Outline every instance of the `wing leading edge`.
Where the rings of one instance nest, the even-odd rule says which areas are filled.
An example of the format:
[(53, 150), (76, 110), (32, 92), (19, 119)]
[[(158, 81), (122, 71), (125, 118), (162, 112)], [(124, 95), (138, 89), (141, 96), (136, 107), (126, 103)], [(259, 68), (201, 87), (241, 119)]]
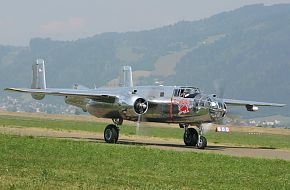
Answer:
[[(39, 89), (19, 88), (7, 88), (3, 90), (9, 91), (20, 92), (34, 94), (52, 95), (57, 96), (73, 96), (92, 99), (92, 100), (108, 102), (114, 102), (117, 97), (118, 99), (118, 95), (94, 91), (90, 89), (60, 89), (54, 88)], [(282, 107), (286, 105), (286, 104), (271, 103), (265, 102), (247, 101), (243, 100), (227, 99), (222, 99), (225, 104), (229, 106), (265, 106)]]
[(86, 89), (56, 89), (52, 88), (40, 89), (18, 88), (7, 88), (3, 90), (9, 91), (26, 93), (35, 94), (47, 95), (60, 96), (73, 96), (78, 97), (87, 98), (98, 101), (110, 102), (114, 102), (117, 97), (118, 99), (118, 96), (113, 94), (103, 93), (92, 90)]
[(233, 106), (248, 106), (246, 105), (255, 106), (265, 106), (282, 107), (286, 105), (286, 104), (271, 103), (265, 102), (248, 101), (243, 100), (227, 99), (223, 99), (223, 101), (226, 105)]

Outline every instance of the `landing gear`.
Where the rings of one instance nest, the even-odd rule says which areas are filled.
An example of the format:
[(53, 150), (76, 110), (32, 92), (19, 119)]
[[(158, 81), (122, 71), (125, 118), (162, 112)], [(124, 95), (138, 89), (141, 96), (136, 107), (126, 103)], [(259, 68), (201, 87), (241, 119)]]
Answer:
[(181, 123), (179, 125), (180, 128), (184, 128), (189, 126), (189, 124), (185, 124)]
[(202, 124), (196, 126), (199, 128), (199, 132), (197, 146), (198, 149), (205, 149), (205, 148), (207, 145), (207, 140), (203, 135), (202, 137), (203, 132), (203, 128)]
[(105, 142), (110, 143), (117, 143), (119, 136), (119, 128), (118, 126), (122, 125), (123, 121), (123, 118), (119, 117), (121, 118), (112, 118), (112, 120), (114, 124), (111, 124), (106, 127), (104, 131), (104, 138)]
[(207, 145), (207, 141), (205, 137), (204, 136), (200, 136), (199, 140), (197, 144), (197, 148), (200, 149), (205, 149), (205, 148)]
[(185, 128), (184, 137), (184, 142), (186, 146), (195, 146), (197, 144), (198, 140), (198, 134), (196, 130), (197, 129), (192, 128), (184, 127)]
[(104, 131), (104, 140), (108, 143), (117, 143), (119, 136), (119, 128), (115, 125), (111, 124), (107, 126)]
[(113, 118), (112, 120), (115, 125), (122, 125), (123, 121), (123, 118)]
[(184, 142), (186, 146), (195, 146), (199, 149), (205, 149), (205, 148), (207, 145), (207, 140), (203, 135), (202, 137), (203, 130), (202, 125), (198, 125), (199, 130), (197, 133), (197, 130), (193, 128), (188, 128), (188, 125), (182, 124), (180, 124), (180, 128), (182, 125), (185, 130), (184, 133)]

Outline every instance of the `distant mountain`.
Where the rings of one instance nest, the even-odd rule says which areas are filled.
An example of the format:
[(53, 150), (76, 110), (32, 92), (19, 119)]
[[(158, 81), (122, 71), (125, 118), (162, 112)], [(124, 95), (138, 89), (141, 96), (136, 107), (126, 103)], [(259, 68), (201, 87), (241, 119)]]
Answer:
[[(290, 104), (290, 76), (290, 4), (272, 6), (256, 5), (247, 6), (233, 11), (223, 13), (198, 21), (184, 21), (168, 26), (146, 31), (122, 33), (106, 33), (75, 41), (54, 41), (49, 38), (45, 39), (37, 38), (31, 40), (29, 47), (14, 47), (0, 46), (0, 87), (14, 86), (19, 87), (30, 86), (31, 78), (31, 63), (38, 58), (46, 59), (47, 81), (49, 87), (71, 87), (73, 83), (79, 83), (90, 87), (116, 84), (116, 78), (122, 65), (132, 65), (136, 81), (140, 84), (152, 84), (157, 81), (161, 82), (165, 85), (177, 84), (198, 86), (205, 92), (215, 92), (224, 97), (278, 102)], [(279, 114), (290, 115), (290, 107), (280, 109), (266, 109)], [(263, 114), (268, 112), (259, 112)]]

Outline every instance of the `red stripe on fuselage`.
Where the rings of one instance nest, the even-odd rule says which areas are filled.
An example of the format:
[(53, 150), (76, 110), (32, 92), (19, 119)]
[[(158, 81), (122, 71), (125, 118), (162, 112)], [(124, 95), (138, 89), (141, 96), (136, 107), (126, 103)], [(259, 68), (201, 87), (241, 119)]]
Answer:
[(172, 97), (171, 96), (170, 107), (170, 118), (173, 122), (172, 108), (173, 109)]

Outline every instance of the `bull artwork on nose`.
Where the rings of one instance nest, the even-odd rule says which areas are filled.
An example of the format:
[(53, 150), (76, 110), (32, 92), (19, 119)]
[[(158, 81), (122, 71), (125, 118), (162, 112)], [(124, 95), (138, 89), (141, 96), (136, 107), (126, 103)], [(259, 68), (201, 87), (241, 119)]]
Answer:
[(183, 113), (184, 114), (189, 112), (188, 106), (186, 105), (183, 105), (179, 106), (179, 113), (177, 114), (182, 114)]
[(181, 114), (185, 114), (189, 112), (189, 108), (188, 107), (190, 103), (189, 100), (183, 99), (179, 100), (181, 101), (176, 101), (177, 105), (178, 103), (179, 114), (178, 112), (179, 116)]

